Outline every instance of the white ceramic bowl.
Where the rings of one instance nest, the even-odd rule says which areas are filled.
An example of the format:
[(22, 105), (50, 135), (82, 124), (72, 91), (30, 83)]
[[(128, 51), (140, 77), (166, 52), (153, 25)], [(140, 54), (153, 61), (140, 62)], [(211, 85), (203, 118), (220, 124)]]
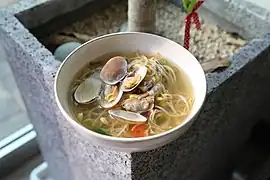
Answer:
[[(66, 120), (83, 136), (94, 144), (111, 149), (119, 151), (132, 152), (146, 151), (147, 150), (154, 149), (169, 143), (177, 138), (187, 130), (195, 119), (195, 118), (203, 104), (206, 94), (206, 81), (204, 72), (201, 66), (195, 57), (188, 51), (180, 45), (166, 38), (151, 34), (135, 32), (122, 32), (120, 33), (109, 34), (94, 39), (85, 43), (76, 49), (63, 61), (57, 73), (54, 88), (56, 101), (59, 108)], [(159, 52), (164, 57), (172, 61), (182, 69), (188, 76), (191, 82), (193, 88), (195, 100), (194, 104), (188, 116), (181, 125), (163, 133), (153, 136), (138, 138), (119, 138), (102, 135), (89, 130), (76, 122), (73, 118), (71, 111), (68, 105), (68, 91), (74, 76), (81, 69), (88, 63), (107, 53), (122, 52), (134, 52), (139, 51), (143, 53)]]

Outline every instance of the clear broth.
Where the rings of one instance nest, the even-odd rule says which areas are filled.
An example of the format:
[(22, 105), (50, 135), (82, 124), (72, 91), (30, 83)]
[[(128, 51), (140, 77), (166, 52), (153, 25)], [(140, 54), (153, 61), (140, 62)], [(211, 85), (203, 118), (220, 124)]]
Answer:
[[(108, 114), (108, 110), (100, 107), (97, 101), (93, 102), (89, 104), (79, 104), (74, 100), (73, 95), (74, 92), (79, 83), (83, 81), (87, 77), (88, 77), (93, 73), (95, 69), (102, 68), (107, 61), (111, 58), (117, 55), (125, 57), (129, 59), (136, 57), (136, 53), (114, 53), (105, 55), (91, 62), (77, 73), (70, 88), (69, 101), (71, 111), (72, 110), (74, 118), (78, 123), (91, 130), (101, 134), (118, 137), (124, 137), (128, 138), (135, 137), (141, 137), (143, 136), (134, 134), (134, 124), (130, 124), (113, 118)], [(181, 97), (185, 99), (185, 103), (182, 103), (180, 98), (178, 103), (176, 103), (176, 100), (169, 100), (172, 102), (173, 106), (176, 110), (178, 115), (182, 112), (180, 110), (178, 114), (178, 109), (182, 109), (187, 112), (181, 116), (171, 116), (174, 115), (173, 107), (169, 113), (171, 115), (169, 117), (168, 114), (160, 112), (160, 109), (158, 109), (155, 118), (146, 122), (144, 129), (137, 129), (137, 131), (142, 130), (144, 131), (144, 136), (149, 136), (157, 134), (164, 132), (181, 124), (189, 113), (193, 105), (194, 101), (193, 91), (191, 83), (188, 77), (184, 71), (179, 67), (170, 61), (161, 57), (160, 57), (169, 67), (173, 68), (174, 72), (176, 76), (176, 82), (165, 82), (164, 85), (168, 91), (167, 95), (168, 94), (174, 95), (170, 99)], [(142, 54), (149, 58), (153, 56), (152, 54)], [(119, 104), (127, 97), (124, 95)], [(120, 109), (120, 105), (116, 105), (116, 109)], [(155, 98), (155, 104), (157, 101), (158, 97)], [(167, 97), (166, 93), (161, 95), (163, 95)], [(160, 105), (161, 109), (164, 107)], [(183, 108), (187, 108), (188, 105), (188, 110)], [(149, 118), (150, 112), (147, 117)], [(160, 117), (157, 115), (161, 115)]]

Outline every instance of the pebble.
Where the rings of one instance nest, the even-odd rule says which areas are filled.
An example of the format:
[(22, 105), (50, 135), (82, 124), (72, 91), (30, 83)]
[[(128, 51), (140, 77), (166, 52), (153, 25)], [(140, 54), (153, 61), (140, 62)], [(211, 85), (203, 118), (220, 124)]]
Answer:
[(124, 32), (127, 31), (128, 26), (126, 21), (125, 23), (123, 23), (120, 27), (120, 32)]
[(72, 51), (81, 45), (81, 43), (75, 42), (68, 42), (70, 43), (66, 43), (61, 45), (56, 49), (54, 53), (55, 59), (62, 62)]

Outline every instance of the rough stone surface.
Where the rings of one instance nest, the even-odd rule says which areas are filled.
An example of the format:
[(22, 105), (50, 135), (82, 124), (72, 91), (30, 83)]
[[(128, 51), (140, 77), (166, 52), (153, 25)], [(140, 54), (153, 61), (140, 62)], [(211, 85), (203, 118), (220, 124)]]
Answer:
[(38, 141), (45, 159), (48, 162), (50, 171), (54, 179), (75, 180), (82, 180), (86, 179), (97, 180), (103, 179), (110, 180), (123, 180), (130, 179), (131, 175), (131, 154), (121, 153), (108, 150), (92, 145), (91, 142), (86, 141), (79, 135), (78, 135), (62, 116), (55, 103), (53, 93), (53, 83), (55, 73), (59, 64), (48, 50), (45, 49), (29, 31), (22, 26), (14, 16), (4, 13), (0, 13), (0, 38), (5, 47), (9, 62), (13, 71), (19, 88), (25, 101), (28, 113), (38, 135)]
[(268, 158), (261, 168), (259, 169), (261, 170), (257, 170), (259, 171), (249, 177), (250, 180), (269, 180), (270, 178), (270, 170), (269, 172), (270, 166), (270, 158)]
[(208, 19), (211, 19), (221, 26), (224, 26), (231, 29), (230, 25), (234, 25), (236, 27), (232, 28), (237, 32), (238, 32), (246, 38), (251, 39), (254, 37), (259, 37), (270, 31), (269, 30), (270, 26), (270, 12), (266, 8), (260, 7), (250, 2), (243, 0), (207, 0), (204, 4), (201, 10), (205, 12), (205, 7), (208, 11), (213, 12), (214, 16), (210, 17), (208, 14)]
[(208, 94), (202, 111), (194, 125), (190, 128), (188, 132), (177, 140), (161, 148), (146, 152), (136, 153), (121, 153), (95, 146), (85, 139), (72, 128), (62, 116), (55, 103), (53, 93), (53, 84), (55, 73), (59, 64), (48, 50), (41, 45), (33, 35), (11, 14), (0, 11), (0, 38), (5, 50), (19, 88), (22, 93), (30, 118), (38, 135), (38, 140), (45, 159), (49, 165), (49, 169), (54, 179), (65, 180), (98, 180), (102, 179), (109, 180), (154, 180), (194, 180), (225, 179), (231, 169), (231, 165), (237, 152), (246, 141), (252, 127), (261, 116), (265, 115), (268, 109), (264, 106), (270, 101), (269, 93), (270, 55), (270, 33), (263, 37), (254, 39), (250, 42), (231, 58), (232, 66), (225, 71), (219, 73), (207, 74)]
[[(66, 1), (58, 0), (16, 0), (18, 1), (7, 8), (4, 9), (8, 12), (15, 15), (17, 17), (19, 17), (20, 21), (28, 28), (32, 28), (49, 21), (55, 17), (56, 17), (75, 10), (84, 6), (89, 3), (93, 2), (98, 0), (69, 0), (69, 3), (66, 3)], [(107, 3), (110, 1), (108, 0), (99, 0), (99, 1)]]

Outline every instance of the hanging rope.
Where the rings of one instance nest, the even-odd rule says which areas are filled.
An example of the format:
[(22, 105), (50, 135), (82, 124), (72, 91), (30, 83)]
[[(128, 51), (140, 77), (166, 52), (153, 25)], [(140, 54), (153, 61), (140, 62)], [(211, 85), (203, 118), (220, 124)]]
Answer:
[(201, 30), (201, 26), (197, 11), (200, 6), (204, 3), (204, 0), (199, 0), (195, 5), (191, 12), (188, 15), (185, 19), (185, 26), (184, 43), (184, 47), (187, 49), (189, 49), (190, 43), (189, 44), (190, 40), (190, 36), (191, 20), (192, 22), (192, 19), (195, 24), (197, 29), (200, 30)]

